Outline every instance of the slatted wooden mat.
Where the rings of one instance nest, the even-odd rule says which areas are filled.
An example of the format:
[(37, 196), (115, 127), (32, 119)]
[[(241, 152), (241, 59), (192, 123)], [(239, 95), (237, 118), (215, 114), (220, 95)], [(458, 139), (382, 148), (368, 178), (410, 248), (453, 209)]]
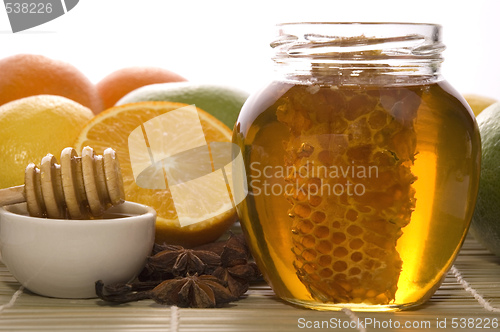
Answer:
[[(320, 312), (296, 307), (285, 303), (276, 298), (272, 290), (264, 283), (252, 285), (245, 298), (226, 307), (214, 309), (188, 309), (157, 305), (149, 300), (114, 306), (107, 305), (96, 299), (86, 300), (72, 300), (45, 298), (20, 289), (20, 284), (13, 278), (4, 265), (0, 263), (0, 331), (98, 331), (179, 332), (211, 331), (215, 332), (236, 331), (293, 331), (316, 330), (367, 331), (391, 331), (456, 330), (469, 331), (479, 329), (488, 331), (500, 330), (500, 259), (491, 254), (478, 244), (474, 239), (469, 237), (466, 241), (455, 264), (442, 285), (432, 298), (424, 305), (416, 309), (394, 313)], [(463, 277), (462, 284), (456, 277)], [(466, 290), (468, 284), (472, 289)]]

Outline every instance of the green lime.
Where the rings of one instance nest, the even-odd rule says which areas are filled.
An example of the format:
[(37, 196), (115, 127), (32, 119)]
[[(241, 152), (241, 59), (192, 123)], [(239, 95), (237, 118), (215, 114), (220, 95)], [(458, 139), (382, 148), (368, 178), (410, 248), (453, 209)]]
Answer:
[(477, 117), (477, 120), (481, 136), (482, 147), (481, 173), (480, 177), (479, 192), (470, 230), (474, 237), (493, 253), (500, 256), (500, 101), (484, 109)]
[(165, 101), (178, 102), (188, 104), (193, 104), (214, 116), (225, 124), (231, 129), (234, 127), (241, 108), (248, 97), (248, 93), (232, 87), (220, 85), (204, 84), (198, 84), (190, 82), (181, 82), (177, 83), (165, 83), (148, 85), (137, 89), (129, 93), (119, 100), (116, 105), (122, 105), (128, 103), (143, 101)]

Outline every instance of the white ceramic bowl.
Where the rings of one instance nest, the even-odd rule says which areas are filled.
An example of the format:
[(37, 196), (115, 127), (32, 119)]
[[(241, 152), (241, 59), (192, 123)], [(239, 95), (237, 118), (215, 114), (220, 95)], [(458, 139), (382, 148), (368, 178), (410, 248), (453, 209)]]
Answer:
[(29, 290), (43, 296), (62, 298), (95, 298), (95, 284), (96, 280), (103, 280), (105, 284), (130, 281), (140, 272), (151, 252), (154, 240), (156, 213), (154, 209), (137, 203), (125, 202), (108, 210), (108, 214), (125, 216), (120, 218), (92, 220), (71, 220), (36, 218), (28, 215), (25, 202), (0, 208), (0, 249), (3, 262), (18, 281)]

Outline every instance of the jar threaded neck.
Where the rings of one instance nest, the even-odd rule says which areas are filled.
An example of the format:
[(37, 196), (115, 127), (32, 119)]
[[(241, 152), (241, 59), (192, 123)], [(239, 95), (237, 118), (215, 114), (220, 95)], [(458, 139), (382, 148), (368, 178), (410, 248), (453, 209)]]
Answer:
[(278, 25), (278, 37), (271, 44), (275, 51), (273, 59), (278, 73), (288, 80), (299, 78), (303, 82), (305, 77), (309, 82), (322, 82), (344, 84), (395, 84), (411, 83), (416, 80), (435, 81), (439, 75), (440, 64), (443, 60), (441, 53), (445, 48), (441, 40), (441, 26), (433, 24), (393, 23), (321, 23), (287, 23)]

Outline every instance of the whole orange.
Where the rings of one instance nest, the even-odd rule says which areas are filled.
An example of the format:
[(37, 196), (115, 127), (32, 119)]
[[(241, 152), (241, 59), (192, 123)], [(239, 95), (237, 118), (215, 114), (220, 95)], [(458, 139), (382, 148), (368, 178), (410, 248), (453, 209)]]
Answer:
[(109, 108), (115, 105), (117, 101), (130, 92), (145, 85), (160, 83), (178, 82), (187, 81), (185, 78), (171, 71), (157, 67), (142, 67), (137, 66), (131, 67), (123, 68), (113, 72), (104, 78), (96, 85), (102, 100), (105, 109)]
[(72, 65), (62, 61), (49, 58), (41, 55), (29, 54), (19, 54), (0, 59), (0, 106), (11, 101), (35, 95), (56, 95), (65, 97), (91, 109), (95, 115), (102, 111), (102, 102), (95, 86), (85, 75)]

